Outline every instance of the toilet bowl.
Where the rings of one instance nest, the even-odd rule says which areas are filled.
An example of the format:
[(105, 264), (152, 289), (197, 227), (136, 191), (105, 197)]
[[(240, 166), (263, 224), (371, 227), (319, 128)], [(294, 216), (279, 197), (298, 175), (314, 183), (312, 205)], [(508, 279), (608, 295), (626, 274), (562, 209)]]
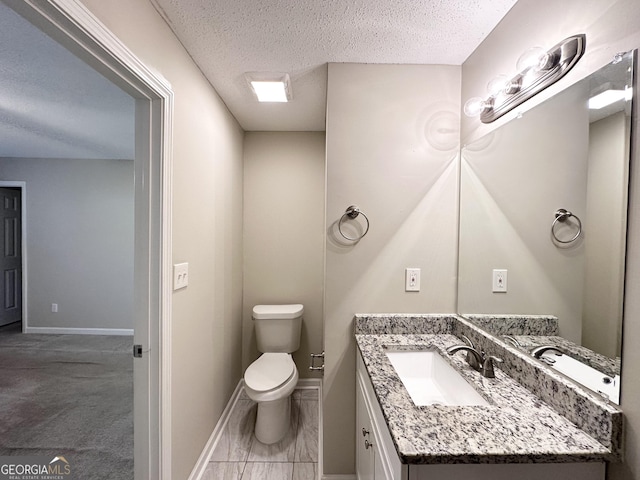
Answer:
[(258, 411), (256, 416), (255, 435), (258, 440), (265, 444), (276, 443), (285, 436), (290, 426), (291, 410), (291, 395), (297, 384), (299, 376), (297, 369), (289, 353), (264, 353), (248, 367), (244, 376), (246, 393), (250, 398), (258, 403)]
[(299, 349), (303, 309), (303, 305), (296, 304), (292, 305), (258, 305), (253, 308), (253, 315), (258, 351), (265, 352), (246, 369), (244, 376), (244, 387), (249, 398), (259, 403), (256, 417), (255, 436), (261, 443), (270, 444), (280, 441), (286, 434), (290, 426), (291, 408), (291, 395), (297, 384), (299, 375), (291, 353)]

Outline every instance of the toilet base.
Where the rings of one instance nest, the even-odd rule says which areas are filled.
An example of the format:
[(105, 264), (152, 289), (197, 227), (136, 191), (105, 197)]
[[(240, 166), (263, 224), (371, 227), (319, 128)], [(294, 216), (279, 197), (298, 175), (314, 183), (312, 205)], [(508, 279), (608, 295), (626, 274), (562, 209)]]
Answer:
[(255, 431), (256, 438), (263, 444), (273, 444), (283, 439), (289, 429), (291, 417), (291, 397), (290, 395), (285, 398), (273, 401), (259, 402), (256, 418)]

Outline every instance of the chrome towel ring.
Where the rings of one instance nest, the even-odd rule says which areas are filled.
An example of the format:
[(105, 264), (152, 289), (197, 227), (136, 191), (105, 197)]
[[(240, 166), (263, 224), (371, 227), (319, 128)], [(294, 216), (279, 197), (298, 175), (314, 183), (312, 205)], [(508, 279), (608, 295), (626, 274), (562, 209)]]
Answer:
[[(355, 205), (352, 205), (347, 208), (345, 212), (341, 217), (338, 223), (338, 230), (342, 237), (350, 241), (358, 241), (364, 237), (368, 233), (370, 225), (368, 217)], [(358, 218), (359, 214), (363, 216), (366, 222), (366, 227), (364, 231), (360, 236), (354, 237), (350, 237), (345, 234), (342, 230), (342, 224), (347, 218), (352, 219)]]
[[(552, 224), (551, 229), (551, 233), (555, 241), (559, 243), (566, 244), (571, 243), (578, 239), (582, 232), (582, 224), (580, 219), (575, 215), (566, 209), (560, 208), (555, 213), (555, 218)], [(558, 222), (563, 223), (572, 216), (576, 219), (578, 226), (577, 233), (571, 238), (567, 240), (562, 240), (556, 235), (555, 231), (555, 227)]]

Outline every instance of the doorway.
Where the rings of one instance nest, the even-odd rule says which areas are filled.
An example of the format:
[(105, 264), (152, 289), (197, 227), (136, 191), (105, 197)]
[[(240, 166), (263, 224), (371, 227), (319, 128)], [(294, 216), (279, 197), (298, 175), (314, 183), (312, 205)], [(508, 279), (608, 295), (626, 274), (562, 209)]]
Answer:
[(173, 94), (169, 85), (150, 71), (80, 3), (73, 0), (3, 0), (6, 4), (135, 98), (135, 168), (134, 342), (142, 356), (134, 360), (134, 475), (136, 480), (151, 478), (168, 479), (171, 473), (170, 431), (170, 353), (171, 295), (169, 276), (171, 261), (171, 153)]

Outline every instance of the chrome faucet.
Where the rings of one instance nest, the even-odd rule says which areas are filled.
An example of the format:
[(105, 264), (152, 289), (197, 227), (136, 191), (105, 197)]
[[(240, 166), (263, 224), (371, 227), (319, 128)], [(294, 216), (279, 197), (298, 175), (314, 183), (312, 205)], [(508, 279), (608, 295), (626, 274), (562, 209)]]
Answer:
[(543, 346), (534, 347), (530, 352), (533, 357), (537, 359), (541, 359), (539, 358), (547, 351), (554, 351), (562, 355), (565, 353), (558, 348), (558, 347), (550, 345), (541, 345)]
[(495, 378), (493, 362), (503, 363), (503, 360), (494, 356), (485, 356), (484, 352), (479, 352), (474, 348), (468, 345), (457, 345), (447, 348), (446, 350), (449, 355), (452, 355), (459, 351), (467, 351), (467, 362), (473, 369), (480, 372), (484, 377), (491, 378)]
[(518, 348), (521, 348), (522, 346), (518, 340), (514, 337), (511, 335), (502, 335), (502, 337), (514, 346)]
[(480, 365), (482, 365), (484, 361), (483, 355), (474, 348), (470, 346), (466, 345), (456, 345), (450, 347), (446, 350), (449, 355), (452, 355), (459, 351), (464, 351), (468, 352), (466, 359), (468, 364), (473, 368), (478, 371), (480, 371)]

